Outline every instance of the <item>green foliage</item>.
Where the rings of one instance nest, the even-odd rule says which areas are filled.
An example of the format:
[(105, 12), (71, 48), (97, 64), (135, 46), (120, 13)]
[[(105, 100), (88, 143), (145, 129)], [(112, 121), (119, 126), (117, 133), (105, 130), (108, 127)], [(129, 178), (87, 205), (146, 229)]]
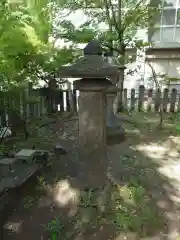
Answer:
[[(143, 0), (138, 2), (133, 0), (123, 1), (119, 1), (112, 4), (111, 0), (105, 0), (101, 1), (97, 0), (89, 1), (56, 0), (52, 1), (48, 0), (5, 0), (0, 3), (0, 71), (1, 86), (6, 89), (13, 86), (18, 86), (30, 80), (36, 83), (39, 79), (47, 81), (53, 77), (59, 78), (57, 72), (60, 65), (71, 63), (80, 52), (76, 44), (85, 43), (95, 38), (100, 40), (105, 48), (110, 48), (113, 41), (113, 50), (121, 54), (127, 46), (135, 47), (139, 48), (144, 47), (144, 42), (134, 37), (139, 27), (147, 27), (148, 21), (148, 8)], [(69, 13), (72, 13), (80, 9), (87, 17), (87, 20), (78, 27), (77, 27), (67, 18)], [(61, 46), (57, 48), (55, 43), (57, 39), (62, 39), (70, 42), (68, 47)], [(106, 26), (104, 30), (99, 31), (99, 24)], [(63, 17), (62, 10), (70, 11)]]
[(38, 182), (33, 192), (31, 192), (31, 194), (27, 196), (23, 199), (23, 207), (26, 209), (28, 209), (34, 206), (35, 202), (36, 204), (38, 200), (43, 194), (44, 196), (44, 192), (46, 184), (45, 180), (43, 176), (39, 176), (38, 178)]
[(0, 86), (5, 89), (9, 89), (13, 86), (19, 86), (23, 83), (29, 81), (30, 78), (32, 82), (36, 83), (39, 79), (48, 81), (48, 79), (58, 75), (57, 72), (60, 65), (68, 63), (72, 61), (75, 55), (75, 50), (71, 47), (67, 49), (63, 47), (59, 48), (55, 47), (55, 39), (49, 42), (49, 38), (53, 36), (53, 31), (54, 18), (58, 8), (56, 1), (42, 0), (26, 0), (18, 1), (6, 1), (0, 3), (0, 77)]
[[(59, 31), (58, 36), (77, 43), (84, 43), (95, 38), (100, 39), (103, 45), (107, 47), (112, 48), (112, 41), (113, 43), (113, 50), (118, 53), (124, 54), (124, 47), (141, 48), (148, 44), (136, 38), (137, 30), (141, 28), (145, 29), (148, 27), (149, 13), (149, 9), (147, 4), (145, 0), (136, 1), (132, 0), (125, 1), (121, 0), (113, 2), (110, 0), (105, 0), (101, 1), (97, 0), (89, 1), (84, 1), (80, 0), (76, 1), (69, 0), (65, 2), (63, 7), (70, 9), (72, 13), (80, 10), (87, 16), (87, 20), (78, 27), (74, 26), (70, 20), (65, 19), (58, 20), (61, 24), (62, 29), (58, 29)], [(155, 9), (151, 7), (151, 16), (155, 15), (158, 10), (157, 5)], [(100, 24), (104, 26), (104, 29), (99, 29)]]
[(178, 111), (177, 113), (173, 113), (170, 117), (171, 120), (173, 125), (173, 129), (175, 129), (175, 131), (179, 136), (180, 132), (180, 114)]
[(61, 222), (60, 218), (56, 217), (56, 218), (51, 220), (47, 225), (48, 226), (45, 226), (46, 231), (50, 233), (51, 239), (52, 240), (56, 240), (56, 237), (63, 237), (61, 238), (66, 239), (66, 237), (62, 235), (64, 235), (64, 227), (62, 223)]

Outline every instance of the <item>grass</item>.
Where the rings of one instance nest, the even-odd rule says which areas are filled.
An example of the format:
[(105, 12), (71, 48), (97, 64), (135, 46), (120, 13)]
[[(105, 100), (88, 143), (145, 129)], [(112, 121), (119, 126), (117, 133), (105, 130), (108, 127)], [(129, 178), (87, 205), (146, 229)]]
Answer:
[(44, 178), (43, 176), (39, 176), (37, 180), (38, 180), (36, 185), (31, 193), (23, 198), (23, 207), (26, 209), (32, 208), (37, 202), (39, 198), (45, 194), (46, 183)]
[(93, 193), (91, 190), (87, 192), (82, 192), (81, 200), (79, 209), (76, 215), (75, 219), (70, 222), (71, 226), (71, 231), (62, 223), (61, 218), (55, 218), (50, 221), (45, 227), (50, 236), (55, 236), (59, 239), (67, 240), (72, 238), (72, 236), (82, 233), (91, 231), (99, 226), (100, 229), (103, 226), (111, 226), (111, 232), (113, 228), (113, 231), (110, 236), (114, 238), (116, 233), (118, 235), (123, 232), (127, 233), (133, 232), (137, 234), (142, 237), (149, 235), (152, 229), (158, 229), (162, 223), (158, 222), (160, 218), (157, 212), (153, 209), (149, 199), (147, 198), (145, 189), (138, 185), (131, 184), (126, 186), (121, 187), (117, 185), (111, 184), (108, 190), (108, 197), (106, 203), (105, 210), (101, 211), (98, 207), (97, 199), (103, 193)]

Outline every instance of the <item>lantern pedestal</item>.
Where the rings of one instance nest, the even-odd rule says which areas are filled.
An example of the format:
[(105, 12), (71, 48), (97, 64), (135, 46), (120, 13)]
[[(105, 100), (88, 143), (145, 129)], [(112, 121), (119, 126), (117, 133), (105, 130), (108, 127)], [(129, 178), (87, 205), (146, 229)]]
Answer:
[(97, 81), (93, 80), (93, 81), (82, 80), (76, 81), (75, 87), (80, 91), (79, 100), (79, 112), (78, 110), (79, 118), (79, 147), (78, 151), (79, 159), (81, 167), (79, 176), (79, 180), (83, 183), (84, 186), (87, 185), (87, 188), (101, 188), (106, 184), (108, 163), (106, 149), (106, 89), (109, 84), (109, 81), (105, 79), (97, 79)]

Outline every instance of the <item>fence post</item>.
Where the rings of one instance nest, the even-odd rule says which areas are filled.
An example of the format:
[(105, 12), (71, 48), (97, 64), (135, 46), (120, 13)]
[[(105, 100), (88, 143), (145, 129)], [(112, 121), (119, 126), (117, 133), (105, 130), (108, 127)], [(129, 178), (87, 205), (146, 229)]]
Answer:
[(65, 111), (64, 106), (64, 92), (61, 88), (59, 92), (60, 104), (60, 111), (63, 112)]
[(77, 93), (76, 89), (73, 89), (73, 101), (74, 107), (74, 111), (77, 112)]
[(159, 109), (161, 102), (161, 91), (159, 88), (156, 90), (155, 97), (155, 111), (158, 112), (159, 110)]
[(66, 93), (66, 96), (69, 98), (65, 98), (69, 100), (67, 100), (69, 103), (69, 109), (68, 110), (73, 113), (74, 111), (74, 103), (73, 99), (74, 101), (73, 96), (72, 84), (68, 81), (67, 80), (68, 93)]
[(152, 107), (152, 103), (153, 93), (153, 89), (148, 89), (148, 94), (147, 107), (147, 111), (150, 112)]
[(66, 111), (69, 112), (70, 112), (70, 106), (69, 95), (69, 91), (67, 90), (65, 91), (66, 99)]
[(131, 89), (131, 97), (130, 110), (133, 111), (135, 110), (135, 101), (136, 103), (135, 94), (135, 89)]
[(21, 90), (20, 93), (20, 115), (22, 120), (24, 117), (23, 104), (23, 95)]
[[(42, 116), (47, 112), (47, 108), (45, 108), (45, 104), (46, 100), (45, 102), (45, 97), (41, 97), (41, 112)], [(45, 111), (45, 109), (46, 109), (46, 110)]]
[(180, 94), (178, 94), (178, 99), (177, 112), (180, 112)]
[[(121, 109), (122, 108), (121, 104), (122, 106), (121, 100), (123, 100), (123, 99), (119, 99), (120, 96), (123, 96), (123, 89), (120, 89), (115, 98), (115, 102), (118, 103), (117, 108), (118, 113)], [(78, 101), (78, 107), (79, 105), (79, 99)], [(120, 102), (118, 101), (120, 100)], [(79, 96), (80, 96), (80, 95), (79, 94)]]
[(4, 92), (1, 92), (1, 100), (0, 104), (1, 110), (0, 112), (1, 116), (1, 126), (3, 127), (4, 126), (6, 122), (6, 118), (5, 105), (4, 96)]
[(123, 102), (125, 109), (128, 109), (128, 105), (127, 94), (127, 89), (125, 89), (127, 88), (123, 89)]
[(168, 88), (165, 88), (163, 94), (163, 112), (167, 112), (167, 106), (169, 101), (169, 97), (168, 96), (169, 92)]
[(173, 88), (172, 90), (171, 97), (170, 108), (170, 112), (174, 112), (175, 110), (176, 99), (177, 93), (177, 89)]
[(145, 89), (143, 85), (142, 84), (139, 88), (139, 96), (138, 107), (138, 111), (142, 111), (143, 109), (144, 97)]

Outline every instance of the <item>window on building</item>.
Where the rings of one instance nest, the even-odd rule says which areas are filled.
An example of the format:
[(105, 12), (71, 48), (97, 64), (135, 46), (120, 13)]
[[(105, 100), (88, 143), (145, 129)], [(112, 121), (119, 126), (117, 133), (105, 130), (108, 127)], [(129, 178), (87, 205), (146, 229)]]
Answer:
[(176, 21), (176, 25), (180, 25), (180, 9), (177, 9), (177, 14)]
[(162, 12), (162, 26), (165, 25), (169, 26), (174, 25), (175, 25), (175, 21), (176, 9), (164, 9)]
[(153, 28), (152, 30), (151, 28), (151, 33), (149, 33), (149, 41), (154, 42), (160, 42), (160, 28)]
[[(159, 16), (155, 17), (154, 20), (153, 30), (152, 31), (152, 26), (149, 30), (149, 41), (153, 42), (154, 43), (159, 43), (163, 45), (167, 43), (170, 44), (180, 42), (180, 0), (164, 0), (163, 5), (162, 3), (163, 7), (161, 10), (159, 14)], [(157, 31), (157, 26), (159, 26), (159, 31)]]
[(174, 38), (174, 34), (175, 28), (173, 27), (162, 27), (161, 32), (161, 42), (164, 43), (172, 43)]
[(176, 27), (175, 32), (175, 38), (174, 42), (176, 43), (180, 43), (180, 27)]
[(178, 0), (164, 0), (164, 4), (163, 2), (164, 7), (176, 7), (177, 1)]

